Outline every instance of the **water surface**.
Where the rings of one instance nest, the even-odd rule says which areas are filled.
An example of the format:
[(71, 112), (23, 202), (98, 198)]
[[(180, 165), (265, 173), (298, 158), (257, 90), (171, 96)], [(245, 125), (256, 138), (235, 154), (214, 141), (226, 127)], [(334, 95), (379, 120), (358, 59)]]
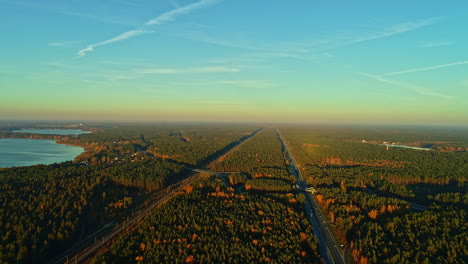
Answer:
[(47, 164), (45, 165), (56, 163), (73, 160), (74, 158), (82, 153), (84, 149), (80, 147), (58, 144), (53, 140), (23, 139), (9, 138), (0, 139), (0, 167), (28, 166), (40, 164)]

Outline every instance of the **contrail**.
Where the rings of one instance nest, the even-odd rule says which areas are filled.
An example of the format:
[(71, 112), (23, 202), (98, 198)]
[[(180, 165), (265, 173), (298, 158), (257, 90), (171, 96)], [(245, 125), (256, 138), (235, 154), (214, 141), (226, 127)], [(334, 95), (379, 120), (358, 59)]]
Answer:
[(408, 73), (424, 71), (433, 70), (448, 67), (465, 64), (468, 64), (468, 61), (459, 61), (461, 62), (457, 62), (439, 65), (435, 66), (420, 68), (407, 70), (395, 72), (388, 73), (381, 75), (384, 76), (390, 76)]
[(166, 23), (170, 21), (173, 21), (175, 17), (176, 17), (183, 14), (187, 14), (197, 9), (199, 9), (207, 7), (219, 1), (217, 0), (202, 0), (202, 1), (191, 4), (186, 6), (180, 7), (165, 13), (161, 14), (161, 15), (146, 22), (145, 25), (158, 25)]
[(78, 57), (80, 57), (85, 56), (87, 52), (89, 52), (93, 51), (95, 47), (106, 45), (113, 43), (122, 41), (139, 35), (145, 34), (152, 33), (152, 31), (140, 29), (134, 29), (136, 30), (131, 30), (123, 33), (113, 38), (100, 42), (89, 45), (84, 49), (78, 51)]
[(368, 77), (384, 83), (392, 84), (393, 85), (411, 90), (421, 95), (427, 96), (438, 97), (444, 99), (449, 99), (453, 97), (451, 96), (434, 91), (420, 86), (405, 82), (393, 80), (384, 77), (380, 75), (376, 75), (367, 73), (357, 73), (360, 75)]
[(155, 31), (146, 28), (156, 25), (160, 25), (175, 20), (176, 17), (180, 15), (187, 14), (195, 10), (207, 7), (219, 1), (220, 0), (203, 0), (198, 2), (188, 5), (174, 9), (168, 12), (162, 14), (154, 18), (147, 21), (144, 26), (139, 28), (128, 31), (121, 34), (110, 39), (106, 40), (96, 43), (88, 45), (86, 48), (79, 50), (76, 58), (83, 57), (89, 52), (93, 51), (95, 47), (102, 46), (118, 42), (132, 38), (139, 35), (148, 34)]

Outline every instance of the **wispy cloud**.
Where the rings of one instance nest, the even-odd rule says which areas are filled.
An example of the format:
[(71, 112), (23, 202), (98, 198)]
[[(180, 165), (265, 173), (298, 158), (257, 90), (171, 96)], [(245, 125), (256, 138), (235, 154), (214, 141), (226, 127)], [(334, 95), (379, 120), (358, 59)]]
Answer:
[(176, 8), (182, 7), (181, 6), (177, 0), (169, 0), (169, 3), (175, 7)]
[(96, 74), (92, 75), (98, 77), (103, 77), (108, 81), (110, 81), (115, 82), (113, 81), (127, 80), (136, 79), (137, 77), (137, 75), (133, 74), (128, 74), (116, 72), (112, 72), (114, 73)]
[[(180, 29), (170, 34), (183, 38), (204, 43), (229, 48), (249, 51), (248, 57), (255, 56), (261, 60), (276, 58), (288, 58), (304, 60), (316, 59), (320, 56), (331, 58), (334, 57), (331, 52), (338, 48), (368, 41), (385, 38), (419, 29), (434, 24), (443, 18), (440, 17), (430, 18), (400, 23), (381, 29), (376, 29), (370, 32), (358, 32), (358, 29), (352, 30), (352, 34), (342, 32), (338, 33), (331, 37), (329, 36), (318, 37), (313, 40), (306, 40), (276, 43), (269, 45), (255, 40), (255, 37), (249, 36), (241, 33), (225, 35), (215, 32), (206, 32), (210, 27), (203, 25), (191, 25), (190, 29)], [(236, 62), (238, 56), (225, 59)]]
[(384, 74), (381, 76), (390, 76), (403, 74), (417, 72), (433, 70), (443, 68), (455, 66), (459, 65), (468, 64), (468, 61), (459, 61), (461, 62), (456, 62), (427, 67), (412, 69), (394, 72)]
[(285, 59), (306, 60), (310, 60), (315, 57), (311, 54), (301, 53), (286, 52), (288, 53), (280, 52), (252, 52), (248, 51), (248, 52), (237, 53), (232, 55), (228, 55), (220, 57), (215, 57), (207, 60), (208, 63), (219, 64), (235, 65), (242, 68), (263, 68), (263, 69), (272, 67), (272, 63), (265, 63), (272, 60), (277, 59)]
[[(221, 66), (215, 66), (211, 67), (185, 68), (145, 68), (138, 70), (114, 70), (101, 73), (95, 73), (87, 75), (87, 77), (90, 83), (95, 83), (111, 85), (115, 85), (120, 83), (123, 81), (139, 79), (147, 75), (164, 75), (187, 74), (208, 74), (236, 72), (240, 71), (240, 69)], [(174, 89), (183, 86), (205, 86), (214, 85), (214, 82), (205, 82), (181, 82), (157, 83), (160, 85), (164, 85), (168, 89)], [(49, 63), (50, 66), (63, 68), (61, 63)]]
[(142, 27), (125, 32), (117, 36), (110, 39), (89, 45), (85, 48), (78, 51), (78, 57), (83, 57), (89, 52), (93, 51), (96, 47), (110, 44), (118, 42), (132, 38), (141, 35), (151, 33), (154, 31), (152, 29), (147, 27), (154, 26), (164, 24), (171, 21), (175, 20), (175, 18), (181, 15), (186, 14), (198, 9), (205, 8), (219, 1), (217, 0), (203, 0), (198, 2), (188, 5), (174, 9), (168, 12), (162, 14), (154, 18), (147, 21)]
[(421, 29), (428, 26), (435, 24), (444, 18), (442, 17), (433, 17), (424, 19), (404, 22), (385, 27), (378, 29), (374, 29), (363, 33), (362, 30), (358, 29), (348, 30), (352, 33), (337, 32), (331, 37), (324, 37), (309, 43), (308, 48), (313, 52), (322, 53), (327, 53), (339, 48), (370, 41), (392, 37), (401, 34)]
[(289, 53), (306, 53), (311, 51), (308, 48), (308, 43), (280, 43), (273, 46), (261, 45), (248, 40), (252, 37), (241, 35), (243, 36), (231, 37), (226, 39), (220, 36), (214, 38), (212, 34), (208, 34), (199, 30), (195, 31), (193, 30), (189, 32), (181, 32), (176, 34), (177, 36), (196, 41), (219, 46), (230, 48), (249, 50), (256, 51), (274, 52)]
[(189, 5), (183, 6), (162, 14), (161, 15), (150, 20), (145, 23), (145, 25), (158, 25), (166, 23), (172, 21), (178, 16), (185, 14), (187, 14), (197, 9), (205, 8), (210, 6), (219, 1), (217, 0), (203, 0)]
[[(248, 56), (262, 56), (262, 59), (275, 58), (288, 58), (303, 59), (309, 55), (312, 50), (310, 49), (311, 43), (307, 41), (278, 41), (274, 42), (258, 41), (258, 36), (254, 36), (243, 32), (229, 32), (229, 35), (225, 32), (219, 32), (219, 30), (206, 25), (194, 24), (193, 23), (183, 25), (174, 30), (165, 33), (166, 34), (181, 38), (214, 46), (217, 46), (234, 50), (240, 50), (249, 52)], [(238, 57), (236, 54), (233, 58)]]
[(87, 52), (89, 52), (93, 51), (95, 47), (106, 45), (113, 43), (122, 41), (139, 35), (148, 34), (154, 32), (152, 31), (141, 29), (134, 29), (136, 30), (131, 30), (123, 33), (113, 38), (100, 42), (89, 45), (85, 48), (79, 51), (78, 53), (78, 57), (80, 57), (85, 56)]
[(49, 45), (47, 46), (58, 47), (62, 47), (66, 46), (65, 43), (61, 42), (51, 42), (47, 44)]
[(236, 86), (244, 88), (256, 88), (260, 89), (278, 86), (278, 84), (265, 80), (227, 80), (219, 82), (220, 84), (224, 84)]
[(442, 19), (442, 17), (434, 17), (432, 18), (426, 19), (413, 21), (402, 23), (397, 24), (387, 28), (379, 32), (373, 33), (366, 36), (356, 38), (356, 39), (352, 40), (350, 44), (373, 40), (384, 38), (403, 33), (416, 30), (433, 24), (438, 21)]
[(218, 73), (239, 72), (240, 70), (241, 69), (222, 66), (213, 66), (211, 67), (187, 68), (185, 69), (163, 68), (153, 68), (138, 70), (137, 73), (148, 74), (174, 74), (195, 73)]
[(383, 77), (385, 76), (366, 73), (357, 73), (359, 74), (378, 81), (389, 84), (408, 89), (413, 91), (421, 95), (428, 96), (437, 97), (441, 98), (446, 99), (452, 98), (452, 96), (447, 95), (416, 85), (406, 82), (398, 81)]
[[(88, 20), (95, 21), (112, 24), (126, 25), (135, 26), (131, 23), (128, 23), (121, 19), (115, 19), (100, 15), (93, 15), (88, 12), (84, 13), (76, 12), (67, 10), (67, 8), (60, 7), (60, 5), (54, 4), (47, 5), (44, 1), (26, 1), (16, 0), (12, 1), (8, 0), (0, 0), (0, 3), (3, 3), (13, 5), (17, 5), (23, 7), (37, 9), (64, 15), (82, 18)], [(68, 7), (71, 5), (70, 2), (62, 1), (58, 1), (64, 3)]]
[(446, 46), (450, 46), (454, 44), (453, 42), (427, 42), (429, 43), (425, 43), (421, 45), (421, 47), (426, 48), (432, 48)]
[(55, 47), (68, 48), (72, 47), (76, 47), (80, 42), (81, 41), (70, 40), (72, 41), (58, 41), (50, 42), (49, 41), (48, 46)]

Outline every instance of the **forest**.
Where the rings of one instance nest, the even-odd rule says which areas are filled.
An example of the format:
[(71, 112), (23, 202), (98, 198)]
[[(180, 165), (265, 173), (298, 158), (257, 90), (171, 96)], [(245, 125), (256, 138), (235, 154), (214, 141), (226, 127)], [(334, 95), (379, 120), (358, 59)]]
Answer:
[(138, 162), (111, 167), (102, 165), (92, 166), (78, 165), (70, 163), (45, 166), (41, 165), (4, 169), (0, 169), (0, 231), (1, 235), (0, 252), (0, 263), (20, 263), (43, 262), (50, 257), (50, 253), (63, 251), (72, 245), (73, 241), (83, 236), (84, 232), (92, 231), (101, 225), (123, 214), (125, 209), (129, 208), (133, 199), (144, 196), (147, 192), (159, 189), (166, 186), (175, 177), (182, 176), (185, 168), (179, 164), (155, 159), (155, 160)]
[[(282, 147), (275, 129), (254, 126), (175, 124), (141, 125), (134, 124), (100, 124), (92, 127), (93, 133), (74, 136), (17, 134), (11, 131), (25, 126), (0, 126), (0, 137), (26, 137), (55, 139), (58, 143), (82, 146), (87, 150), (73, 161), (58, 164), (0, 169), (0, 263), (45, 263), (107, 223), (123, 219), (144, 203), (176, 182), (190, 175), (189, 168), (207, 168), (223, 176), (203, 175), (149, 214), (140, 225), (118, 240), (106, 251), (93, 259), (94, 263), (160, 262), (165, 263), (253, 263), (266, 262), (289, 263), (321, 263), (313, 230), (304, 213), (304, 196), (295, 187), (295, 180), (287, 166)], [(285, 127), (278, 127), (297, 160), (308, 184), (316, 189), (315, 198), (327, 219), (330, 228), (356, 263), (468, 263), (468, 226), (467, 222), (468, 194), (467, 180), (468, 176), (468, 132), (457, 128), (373, 127)], [(419, 150), (386, 146), (381, 144), (393, 144), (427, 148), (431, 150)]]
[(143, 125), (135, 124), (101, 124), (94, 127), (84, 127), (84, 129), (93, 131), (93, 133), (76, 136), (45, 135), (26, 133), (14, 133), (13, 130), (19, 129), (23, 126), (0, 126), (0, 138), (21, 138), (54, 139), (60, 144), (66, 144), (84, 147), (86, 151), (74, 161), (97, 165), (101, 163), (112, 164), (140, 160), (146, 157), (151, 158), (155, 157), (167, 160), (171, 160), (189, 166), (206, 166), (225, 149), (255, 132), (260, 127), (243, 125), (230, 125), (160, 124), (155, 125), (147, 124)]
[[(100, 132), (75, 136), (60, 136), (56, 139), (61, 143), (84, 145), (87, 151), (73, 161), (57, 164), (7, 168), (0, 168), (0, 263), (43, 263), (109, 222), (123, 217), (163, 188), (167, 187), (188, 175), (187, 164), (201, 166), (210, 162), (219, 152), (254, 132), (256, 128), (248, 127), (202, 126), (186, 125), (188, 127), (160, 125), (137, 126), (133, 125), (115, 125), (100, 127), (94, 130)], [(8, 136), (15, 127), (10, 130), (2, 130), (1, 135)], [(13, 133), (17, 137), (29, 137), (29, 134)], [(40, 135), (36, 138), (48, 138), (57, 136)]]
[(317, 248), (317, 241), (312, 231), (312, 227), (304, 214), (304, 195), (293, 190), (293, 179), (286, 166), (280, 142), (275, 129), (264, 129), (220, 159), (210, 169), (220, 172), (229, 172), (227, 186), (215, 176), (205, 175), (188, 187), (177, 197), (153, 212), (140, 226), (115, 242), (107, 252), (96, 257), (92, 263), (156, 262), (161, 263), (264, 263), (268, 262), (285, 263), (322, 263)]
[(146, 218), (140, 226), (114, 243), (105, 253), (95, 258), (91, 263), (133, 263), (137, 262), (162, 263), (264, 263), (268, 262), (285, 263), (320, 263), (320, 258), (317, 254), (317, 242), (312, 233), (312, 229), (304, 215), (301, 204), (296, 201), (294, 194), (272, 193), (235, 193), (234, 189), (227, 187), (212, 177), (206, 175), (186, 189), (182, 193), (159, 208)]
[(90, 163), (102, 161), (104, 156), (106, 162), (124, 161), (133, 159), (132, 154), (139, 154), (142, 156), (157, 157), (174, 161), (191, 166), (204, 166), (212, 160), (217, 154), (217, 152), (255, 131), (254, 127), (232, 126), (218, 126), (210, 125), (202, 126), (202, 130), (199, 126), (170, 126), (166, 125), (160, 126), (128, 126), (123, 125), (115, 127), (111, 127), (104, 133), (83, 134), (75, 139), (64, 140), (64, 143), (70, 143), (86, 147), (91, 146), (95, 153), (86, 154), (81, 158)]
[[(221, 172), (240, 172), (243, 176), (236, 180), (236, 185), (241, 185), (247, 189), (263, 191), (283, 191), (281, 192), (291, 191), (294, 182), (294, 178), (286, 167), (285, 160), (281, 145), (276, 132), (274, 129), (264, 129), (262, 132), (240, 146), (227, 156), (222, 157), (215, 165), (211, 167), (211, 170)], [(231, 178), (236, 176), (231, 174)]]
[(387, 148), (376, 143), (385, 142), (397, 142), (412, 146), (421, 146), (421, 142), (437, 147), (442, 141), (458, 146), (464, 146), (468, 141), (468, 134), (448, 129), (443, 137), (442, 128), (434, 132), (412, 128), (395, 129), (383, 128), (369, 130), (368, 128), (293, 128), (289, 127), (280, 130), (290, 145), (308, 183), (316, 188), (315, 198), (328, 219), (336, 236), (350, 247), (352, 257), (356, 263), (466, 263), (468, 259), (468, 242), (467, 205), (468, 153), (464, 151), (448, 151), (434, 147), (428, 151), (393, 147)]

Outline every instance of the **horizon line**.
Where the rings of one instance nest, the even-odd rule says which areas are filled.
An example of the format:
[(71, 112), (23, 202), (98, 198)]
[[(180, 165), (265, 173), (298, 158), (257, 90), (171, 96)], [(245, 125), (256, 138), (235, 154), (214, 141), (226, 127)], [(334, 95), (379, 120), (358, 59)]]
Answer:
[(345, 122), (333, 121), (331, 122), (317, 121), (304, 122), (292, 121), (238, 121), (228, 120), (224, 121), (220, 120), (216, 121), (211, 120), (174, 120), (170, 121), (166, 120), (99, 120), (73, 119), (74, 120), (55, 119), (43, 119), (39, 120), (23, 119), (0, 119), (0, 123), (12, 123), (16, 122), (21, 123), (42, 123), (40, 122), (49, 123), (70, 123), (72, 122), (87, 123), (123, 124), (177, 124), (192, 124), (197, 123), (201, 125), (206, 124), (227, 124), (250, 125), (313, 125), (336, 126), (386, 126), (417, 127), (437, 127), (468, 128), (468, 125), (456, 124), (458, 125), (450, 124), (436, 124), (432, 123), (422, 124), (394, 123), (396, 122), (379, 123), (359, 122)]

